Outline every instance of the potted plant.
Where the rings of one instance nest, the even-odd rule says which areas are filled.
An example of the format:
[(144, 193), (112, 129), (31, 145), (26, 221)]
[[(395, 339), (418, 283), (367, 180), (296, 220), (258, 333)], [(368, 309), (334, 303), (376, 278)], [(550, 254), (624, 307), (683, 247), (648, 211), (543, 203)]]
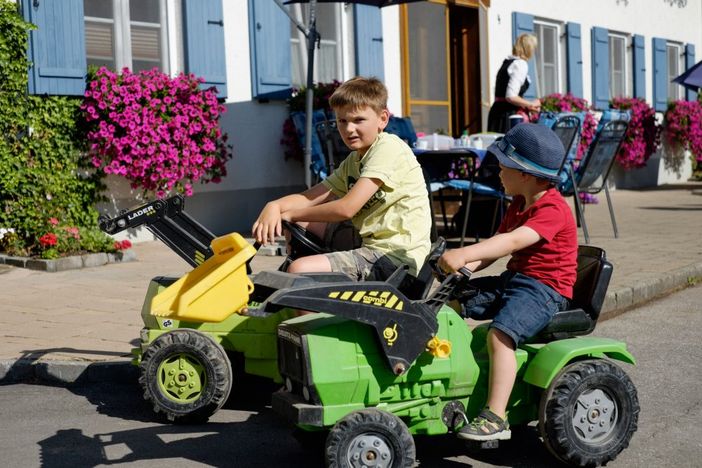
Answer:
[(687, 154), (691, 160), (693, 175), (698, 174), (696, 178), (700, 178), (699, 169), (702, 164), (702, 106), (699, 101), (685, 101), (680, 100), (670, 102), (664, 116), (665, 150), (665, 160), (667, 165), (678, 172), (682, 172), (683, 167)]
[(661, 126), (656, 119), (655, 111), (644, 99), (622, 97), (613, 99), (610, 103), (611, 109), (628, 110), (630, 114), (629, 124), (623, 141), (616, 156), (616, 162), (625, 170), (640, 168), (644, 167), (653, 153), (657, 150), (660, 145)]

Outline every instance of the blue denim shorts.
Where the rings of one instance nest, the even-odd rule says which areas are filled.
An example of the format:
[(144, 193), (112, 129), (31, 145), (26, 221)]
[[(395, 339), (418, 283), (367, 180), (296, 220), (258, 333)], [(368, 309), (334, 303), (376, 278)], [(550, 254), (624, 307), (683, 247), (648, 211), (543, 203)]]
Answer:
[(498, 329), (508, 335), (513, 341), (516, 347), (535, 335), (549, 323), (555, 313), (568, 307), (568, 300), (562, 296), (550, 287), (528, 276), (507, 270), (499, 276), (482, 277), (471, 280), (470, 284), (478, 290), (477, 295), (471, 297), (462, 304), (464, 317), (479, 320), (493, 320), (489, 327)]

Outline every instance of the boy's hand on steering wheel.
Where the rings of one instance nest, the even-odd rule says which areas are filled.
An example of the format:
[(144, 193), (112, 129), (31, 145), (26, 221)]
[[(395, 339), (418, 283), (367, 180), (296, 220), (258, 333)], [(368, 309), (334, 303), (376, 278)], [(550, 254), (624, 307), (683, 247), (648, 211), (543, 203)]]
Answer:
[(282, 217), (279, 206), (273, 203), (270, 203), (265, 206), (252, 228), (252, 234), (255, 239), (255, 241), (263, 245), (267, 245), (269, 243), (274, 243), (276, 236), (282, 235)]
[(439, 258), (438, 263), (439, 268), (443, 271), (449, 273), (455, 273), (466, 265), (463, 256), (457, 248), (452, 250), (448, 250)]

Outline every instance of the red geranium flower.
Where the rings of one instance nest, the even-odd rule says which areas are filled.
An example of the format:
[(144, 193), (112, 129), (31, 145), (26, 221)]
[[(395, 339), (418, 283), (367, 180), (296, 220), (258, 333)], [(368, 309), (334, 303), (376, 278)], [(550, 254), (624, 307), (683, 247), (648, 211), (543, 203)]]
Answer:
[(49, 247), (57, 245), (57, 237), (55, 234), (51, 233), (47, 233), (40, 237), (39, 241), (43, 248), (44, 247)]

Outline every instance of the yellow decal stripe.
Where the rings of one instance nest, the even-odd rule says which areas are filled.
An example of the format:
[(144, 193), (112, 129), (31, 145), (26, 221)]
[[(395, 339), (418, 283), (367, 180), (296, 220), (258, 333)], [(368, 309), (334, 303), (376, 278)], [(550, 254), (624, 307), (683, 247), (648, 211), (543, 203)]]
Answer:
[(339, 296), (340, 292), (336, 291), (338, 292), (333, 292), (329, 293), (329, 296), (327, 297), (333, 298), (337, 298)]
[(398, 300), (398, 298), (397, 296), (393, 294), (392, 296), (385, 305), (385, 307), (390, 308), (392, 308)]
[(359, 302), (365, 294), (365, 291), (358, 291), (353, 297), (351, 300), (354, 302)]
[(342, 300), (347, 300), (353, 295), (353, 291), (346, 291), (344, 292), (343, 292), (340, 298)]
[(403, 309), (403, 301), (400, 301), (396, 307), (395, 306), (395, 310), (402, 311)]
[(197, 264), (200, 264), (204, 262), (205, 258), (204, 254), (203, 253), (199, 251), (195, 251), (194, 255), (194, 259)]

